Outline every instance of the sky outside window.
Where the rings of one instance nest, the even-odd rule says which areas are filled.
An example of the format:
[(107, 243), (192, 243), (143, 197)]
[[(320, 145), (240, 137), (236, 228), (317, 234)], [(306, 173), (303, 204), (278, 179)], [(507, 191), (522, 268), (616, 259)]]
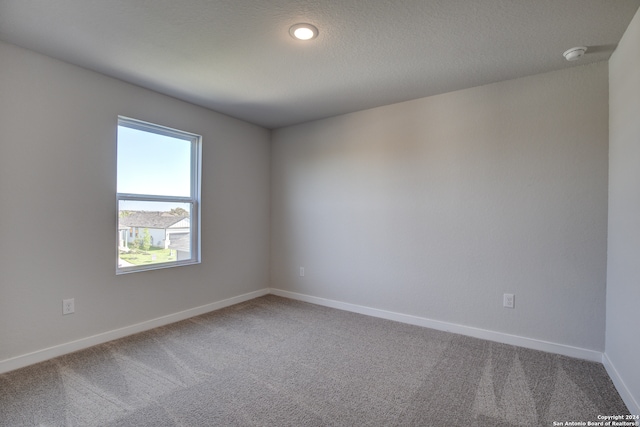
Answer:
[(191, 142), (189, 141), (139, 130), (123, 126), (118, 126), (117, 179), (117, 192), (119, 193), (189, 197), (191, 190)]

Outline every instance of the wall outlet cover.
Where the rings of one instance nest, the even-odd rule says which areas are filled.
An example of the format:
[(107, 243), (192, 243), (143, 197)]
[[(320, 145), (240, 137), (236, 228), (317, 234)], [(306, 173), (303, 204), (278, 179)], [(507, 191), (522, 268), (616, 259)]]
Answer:
[(71, 314), (75, 312), (75, 307), (74, 298), (70, 298), (72, 299), (64, 299), (63, 302), (63, 315)]
[(514, 294), (509, 294), (505, 293), (503, 296), (503, 307), (508, 308), (514, 308), (515, 304), (515, 298)]

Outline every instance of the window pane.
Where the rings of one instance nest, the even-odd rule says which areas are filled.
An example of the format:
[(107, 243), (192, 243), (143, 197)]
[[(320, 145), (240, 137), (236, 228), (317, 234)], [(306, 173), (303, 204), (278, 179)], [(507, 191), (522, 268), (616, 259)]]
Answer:
[(192, 224), (192, 203), (186, 203), (137, 201), (120, 200), (119, 204), (118, 227), (118, 247), (119, 257), (118, 264), (120, 268), (166, 263), (174, 263), (179, 261), (192, 260), (191, 248)]
[(140, 130), (120, 125), (118, 129), (117, 156), (117, 193), (188, 197), (191, 196), (191, 141)]

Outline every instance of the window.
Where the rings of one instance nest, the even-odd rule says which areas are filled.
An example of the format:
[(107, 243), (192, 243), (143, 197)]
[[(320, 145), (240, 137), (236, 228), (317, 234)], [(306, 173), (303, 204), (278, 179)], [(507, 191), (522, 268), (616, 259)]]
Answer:
[(201, 136), (119, 116), (117, 138), (117, 203), (118, 209), (117, 274), (198, 263), (200, 259), (200, 202), (200, 160)]

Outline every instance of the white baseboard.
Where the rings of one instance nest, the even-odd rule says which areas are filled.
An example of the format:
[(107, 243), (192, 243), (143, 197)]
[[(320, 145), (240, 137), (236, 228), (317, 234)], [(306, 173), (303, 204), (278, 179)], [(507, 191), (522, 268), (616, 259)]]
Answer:
[[(332, 300), (278, 289), (271, 288), (256, 291), (179, 312), (129, 326), (73, 341), (12, 358), (0, 361), (0, 373), (3, 373), (96, 345), (172, 323), (266, 295), (270, 293), (279, 296), (366, 315), (473, 337), (553, 353), (604, 363), (604, 358), (601, 352), (534, 339), (435, 320)], [(630, 399), (637, 409), (637, 405), (613, 368), (609, 361), (609, 368), (616, 374), (611, 374), (612, 378), (616, 377), (618, 382), (614, 381), (615, 386), (622, 383), (621, 396), (626, 389), (627, 398), (623, 397), (626, 403)]]
[(204, 305), (147, 321), (62, 344), (47, 348), (23, 355), (0, 361), (0, 374), (54, 358), (63, 355), (120, 338), (183, 320), (206, 313), (269, 294), (269, 289), (255, 291), (220, 301)]
[(0, 361), (0, 374), (113, 340), (169, 324), (223, 308), (269, 294), (366, 315), (473, 337), (593, 361), (602, 363), (631, 414), (640, 414), (640, 405), (629, 390), (606, 353), (534, 339), (440, 321), (322, 298), (278, 289), (272, 288), (259, 290), (161, 317), (129, 326), (36, 351), (31, 353)]
[(446, 322), (373, 308), (287, 291), (271, 288), (270, 293), (275, 295), (347, 311), (429, 328), (502, 343), (578, 358), (601, 363), (603, 354), (597, 351), (555, 343), (483, 329)]
[(605, 352), (602, 357), (602, 362), (607, 372), (631, 414), (640, 415), (640, 404), (636, 400), (624, 382), (613, 364)]

